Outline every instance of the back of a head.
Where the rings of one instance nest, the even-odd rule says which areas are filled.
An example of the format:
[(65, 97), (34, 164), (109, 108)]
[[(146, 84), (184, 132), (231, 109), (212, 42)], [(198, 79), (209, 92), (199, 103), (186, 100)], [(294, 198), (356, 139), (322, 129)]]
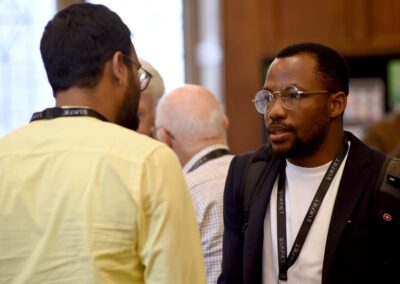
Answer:
[(307, 42), (303, 43), (300, 43), (288, 46), (277, 53), (276, 58), (281, 58), (293, 56), (303, 53), (308, 53), (314, 55), (317, 61), (317, 70), (316, 70), (324, 83), (326, 89), (332, 92), (336, 92), (343, 91), (347, 95), (349, 91), (349, 77), (347, 64), (343, 56), (333, 49), (327, 46), (316, 43)]
[(85, 3), (83, 4), (74, 4), (62, 10), (55, 15), (53, 19), (49, 21), (45, 28), (40, 44), (40, 48), (44, 64), (50, 84), (55, 95), (58, 91), (68, 90), (71, 87), (83, 87), (92, 88), (97, 84), (102, 74), (105, 63), (111, 58), (116, 51), (120, 51), (124, 54), (129, 55), (132, 49), (131, 36), (130, 30), (122, 21), (118, 15), (102, 5), (97, 5)]
[(158, 103), (156, 102), (161, 98), (165, 91), (164, 81), (163, 80), (159, 72), (147, 61), (141, 58), (139, 60), (142, 66), (142, 68), (149, 72), (152, 76), (152, 78), (149, 84), (145, 90), (144, 89), (143, 93), (149, 93), (153, 97), (154, 103)]
[(190, 142), (197, 143), (203, 141), (220, 138), (225, 139), (226, 132), (225, 117), (223, 110), (215, 97), (210, 91), (200, 86), (192, 85), (186, 85), (172, 91), (168, 94), (162, 97), (157, 107), (156, 125), (167, 128), (177, 139), (185, 140), (184, 142)]

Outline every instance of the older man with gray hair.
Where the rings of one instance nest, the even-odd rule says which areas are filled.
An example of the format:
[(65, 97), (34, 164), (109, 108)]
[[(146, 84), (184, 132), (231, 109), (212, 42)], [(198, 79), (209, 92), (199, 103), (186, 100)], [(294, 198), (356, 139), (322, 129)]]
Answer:
[(202, 246), (208, 283), (216, 283), (221, 270), (223, 225), (223, 194), (228, 167), (233, 156), (229, 153), (229, 149), (226, 143), (226, 132), (228, 125), (228, 120), (214, 95), (208, 90), (200, 86), (192, 85), (184, 85), (162, 97), (157, 107), (156, 116), (156, 137), (171, 147), (177, 155), (182, 166), (191, 193), (202, 241)]
[(153, 133), (155, 121), (155, 111), (158, 100), (161, 98), (165, 91), (164, 82), (159, 72), (147, 61), (141, 58), (139, 60), (142, 66), (142, 68), (149, 72), (152, 76), (152, 79), (149, 84), (146, 90), (142, 91), (139, 103), (138, 111), (139, 123), (138, 132), (144, 134), (148, 136), (153, 137)]

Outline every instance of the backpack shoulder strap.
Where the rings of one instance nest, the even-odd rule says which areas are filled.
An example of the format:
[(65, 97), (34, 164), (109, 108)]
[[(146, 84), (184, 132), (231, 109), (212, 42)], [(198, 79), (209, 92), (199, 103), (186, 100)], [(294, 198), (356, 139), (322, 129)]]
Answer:
[(389, 157), (387, 157), (382, 167), (377, 183), (375, 190), (376, 198), (377, 203), (376, 204), (378, 216), (378, 220), (382, 222), (395, 223), (399, 223), (400, 215), (400, 159)]
[(245, 168), (241, 186), (240, 191), (240, 213), (242, 233), (244, 233), (245, 229), (246, 229), (250, 211), (251, 204), (254, 197), (260, 189), (263, 179), (266, 175), (265, 173), (269, 170), (274, 160), (271, 155), (269, 145), (265, 144), (251, 156)]
[(400, 234), (400, 160), (395, 158), (387, 157), (381, 169), (375, 190), (376, 221), (377, 231), (377, 245), (382, 259), (380, 266), (382, 277), (382, 283), (394, 283), (393, 279), (399, 279), (399, 267), (400, 263), (399, 259), (400, 249), (400, 241), (399, 243)]
[(257, 185), (261, 179), (265, 168), (267, 169), (268, 161), (261, 160), (256, 162), (250, 160), (246, 168), (245, 173), (243, 185), (241, 188), (240, 207), (241, 205), (241, 222), (242, 232), (244, 232), (247, 226), (248, 216), (249, 218), (250, 205), (257, 188)]

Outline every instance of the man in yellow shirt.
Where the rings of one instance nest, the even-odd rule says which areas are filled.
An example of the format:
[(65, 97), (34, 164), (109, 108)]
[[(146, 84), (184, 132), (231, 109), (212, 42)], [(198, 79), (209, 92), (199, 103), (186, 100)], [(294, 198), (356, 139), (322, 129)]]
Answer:
[(75, 4), (61, 11), (47, 24), (41, 42), (41, 51), (46, 71), (56, 99), (56, 106), (34, 114), (30, 124), (3, 137), (0, 141), (0, 283), (205, 283), (200, 240), (190, 196), (177, 158), (167, 146), (133, 131), (138, 125), (137, 110), (140, 94), (148, 85), (151, 75), (142, 69), (130, 39), (130, 31), (117, 15), (104, 6), (88, 4)]

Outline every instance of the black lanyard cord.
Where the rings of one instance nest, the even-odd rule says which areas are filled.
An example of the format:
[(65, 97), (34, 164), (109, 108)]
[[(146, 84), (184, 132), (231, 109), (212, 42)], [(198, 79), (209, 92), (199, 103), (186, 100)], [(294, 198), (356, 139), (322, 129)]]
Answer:
[(278, 236), (277, 240), (278, 246), (279, 276), (279, 280), (287, 280), (287, 270), (294, 264), (298, 257), (306, 239), (313, 222), (325, 196), (340, 166), (346, 155), (348, 147), (347, 139), (345, 139), (334, 159), (330, 164), (309, 207), (295, 240), (289, 255), (287, 257), (286, 215), (285, 193), (286, 175), (286, 170), (285, 172), (286, 165), (282, 167), (279, 176), (278, 183), (277, 206), (277, 224)]
[(226, 149), (215, 149), (198, 160), (196, 162), (188, 171), (188, 173), (194, 170), (203, 164), (213, 159), (215, 159), (225, 155), (230, 154), (230, 151)]
[(104, 116), (97, 112), (91, 109), (87, 108), (65, 108), (55, 107), (53, 108), (48, 108), (41, 112), (37, 112), (33, 114), (31, 119), (30, 122), (38, 120), (47, 119), (53, 119), (59, 117), (73, 117), (84, 116), (93, 117), (104, 121), (108, 121)]

